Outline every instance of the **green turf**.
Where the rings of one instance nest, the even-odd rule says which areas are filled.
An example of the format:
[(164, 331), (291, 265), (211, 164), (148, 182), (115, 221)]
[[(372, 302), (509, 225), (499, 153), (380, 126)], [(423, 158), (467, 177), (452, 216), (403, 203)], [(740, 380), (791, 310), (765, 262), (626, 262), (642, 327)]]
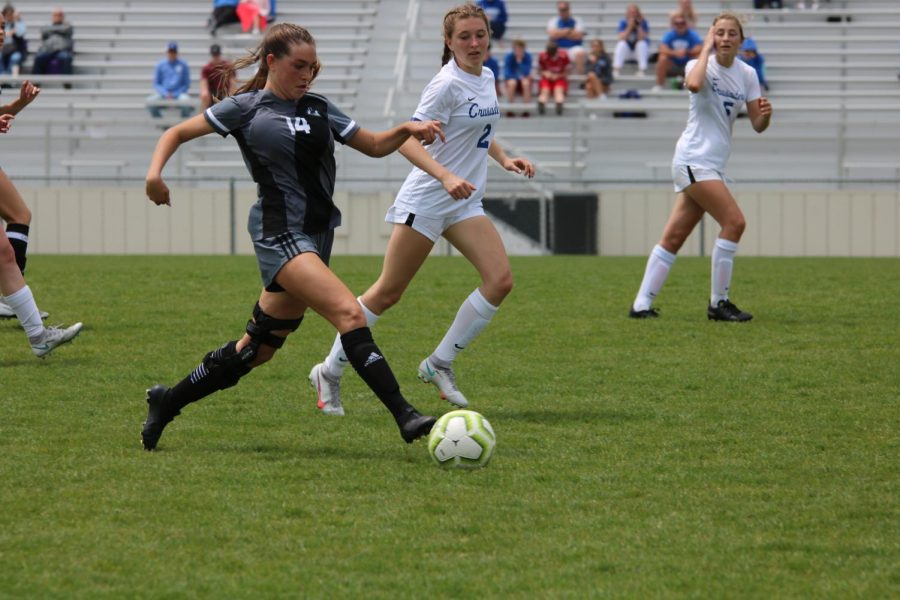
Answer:
[[(15, 322), (0, 322), (0, 598), (508, 597), (883, 598), (900, 596), (900, 435), (900, 261), (893, 259), (738, 259), (733, 290), (734, 301), (757, 316), (749, 325), (707, 322), (708, 260), (680, 258), (657, 304), (663, 316), (653, 322), (625, 317), (643, 271), (644, 258), (551, 257), (514, 259), (515, 289), (492, 324), (455, 364), (462, 389), (498, 432), (498, 447), (491, 465), (477, 472), (450, 472), (431, 465), (424, 444), (404, 445), (386, 412), (353, 373), (344, 379), (346, 418), (318, 415), (305, 375), (329, 350), (333, 334), (325, 321), (312, 314), (274, 360), (231, 389), (187, 408), (165, 433), (155, 454), (140, 450), (139, 429), (145, 415), (144, 389), (155, 382), (173, 383), (194, 368), (205, 353), (241, 333), (260, 287), (253, 257), (31, 257), (29, 281), (52, 323), (85, 321), (82, 335), (44, 361), (33, 358)], [(477, 278), (462, 259), (430, 259), (401, 302), (373, 330), (411, 402), (438, 415), (450, 408), (414, 377), (418, 362), (432, 350)], [(333, 267), (357, 293), (375, 278), (381, 259), (338, 257)]]

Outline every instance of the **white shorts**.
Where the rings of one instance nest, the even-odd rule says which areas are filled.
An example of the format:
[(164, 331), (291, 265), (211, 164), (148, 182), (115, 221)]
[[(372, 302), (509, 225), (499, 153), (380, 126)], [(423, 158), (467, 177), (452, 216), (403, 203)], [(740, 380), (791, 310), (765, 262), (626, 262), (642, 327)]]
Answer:
[(692, 184), (699, 181), (717, 180), (726, 181), (724, 174), (715, 170), (702, 167), (694, 167), (683, 164), (673, 163), (671, 169), (675, 192), (681, 192)]
[(437, 242), (438, 238), (451, 226), (462, 221), (478, 216), (484, 216), (485, 212), (480, 201), (465, 207), (460, 211), (445, 217), (436, 218), (415, 214), (403, 208), (393, 205), (388, 209), (385, 219), (386, 223), (405, 224), (426, 237), (433, 242)]

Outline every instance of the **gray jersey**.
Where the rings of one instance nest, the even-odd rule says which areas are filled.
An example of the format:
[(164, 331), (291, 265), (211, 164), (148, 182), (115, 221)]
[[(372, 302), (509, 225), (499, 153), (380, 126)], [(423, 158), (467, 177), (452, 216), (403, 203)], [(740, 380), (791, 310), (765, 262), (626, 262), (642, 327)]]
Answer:
[(207, 109), (205, 115), (207, 122), (224, 137), (231, 134), (238, 143), (246, 165), (258, 187), (258, 200), (251, 210), (249, 230), (254, 241), (289, 231), (313, 234), (335, 228), (340, 224), (341, 216), (332, 199), (335, 181), (334, 140), (345, 143), (360, 129), (359, 125), (323, 96), (307, 93), (298, 101), (282, 100), (267, 90), (258, 90), (229, 97)]

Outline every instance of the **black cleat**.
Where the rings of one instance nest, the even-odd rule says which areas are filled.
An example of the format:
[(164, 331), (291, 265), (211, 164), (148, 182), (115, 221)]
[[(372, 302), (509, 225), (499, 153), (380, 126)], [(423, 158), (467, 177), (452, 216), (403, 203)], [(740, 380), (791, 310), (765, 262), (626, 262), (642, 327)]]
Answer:
[(714, 306), (708, 306), (707, 314), (709, 320), (721, 321), (742, 322), (749, 321), (753, 318), (751, 314), (742, 311), (735, 305), (727, 300), (721, 300)]
[(659, 313), (657, 309), (653, 308), (649, 308), (645, 310), (636, 311), (632, 307), (629, 311), (629, 317), (635, 319), (642, 319), (655, 318), (659, 317)]
[(169, 388), (158, 384), (147, 390), (148, 415), (141, 432), (142, 443), (145, 450), (150, 451), (155, 449), (165, 427), (179, 414), (177, 410), (173, 412), (166, 402), (166, 396)]
[(429, 434), (437, 419), (432, 416), (422, 415), (414, 409), (411, 409), (404, 417), (402, 422), (398, 423), (403, 440), (407, 443), (411, 443), (419, 438)]

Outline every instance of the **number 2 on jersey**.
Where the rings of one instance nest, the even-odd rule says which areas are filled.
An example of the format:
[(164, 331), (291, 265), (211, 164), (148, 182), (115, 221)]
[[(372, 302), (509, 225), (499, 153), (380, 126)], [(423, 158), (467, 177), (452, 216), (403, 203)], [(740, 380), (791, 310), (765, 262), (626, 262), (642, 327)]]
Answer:
[(491, 124), (486, 124), (484, 128), (483, 133), (479, 139), (477, 145), (478, 148), (489, 148), (489, 144), (488, 137), (490, 136), (491, 128)]

